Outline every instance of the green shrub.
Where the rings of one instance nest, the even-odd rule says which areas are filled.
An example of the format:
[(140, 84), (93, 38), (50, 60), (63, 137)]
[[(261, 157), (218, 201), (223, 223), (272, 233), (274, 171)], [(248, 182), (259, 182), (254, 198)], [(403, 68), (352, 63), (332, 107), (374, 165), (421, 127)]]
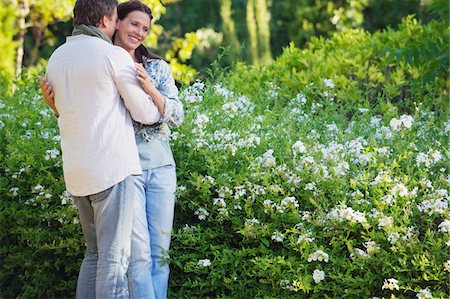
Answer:
[[(433, 23), (423, 26), (408, 18), (398, 31), (388, 30), (371, 35), (361, 31), (344, 31), (329, 40), (315, 40), (306, 51), (290, 47), (271, 65), (261, 68), (237, 65), (231, 73), (213, 73), (216, 78), (181, 89), (186, 112), (185, 123), (173, 133), (172, 141), (178, 174), (177, 206), (170, 256), (171, 270), (169, 298), (414, 298), (448, 298), (450, 262), (448, 251), (450, 244), (449, 189), (450, 185), (449, 144), (450, 121), (445, 100), (448, 95), (448, 70), (440, 67), (447, 57), (440, 54), (448, 42), (438, 31), (443, 24)], [(29, 77), (22, 80), (12, 97), (2, 99), (0, 121), (1, 150), (0, 252), (1, 256), (0, 297), (43, 298), (73, 297), (84, 245), (76, 210), (65, 192), (56, 121), (38, 93), (37, 78)]]
[[(411, 17), (407, 17), (397, 30), (389, 29), (371, 34), (359, 29), (348, 29), (335, 34), (329, 39), (313, 38), (306, 50), (299, 50), (292, 45), (272, 64), (263, 69), (240, 65), (240, 70), (231, 76), (231, 88), (240, 89), (243, 94), (257, 94), (262, 97), (271, 89), (271, 85), (277, 86), (281, 98), (275, 98), (276, 102), (267, 104), (276, 106), (281, 103), (281, 107), (300, 90), (310, 84), (323, 88), (323, 78), (331, 78), (336, 85), (336, 95), (331, 95), (347, 113), (353, 113), (357, 108), (369, 106), (377, 112), (383, 113), (394, 104), (402, 112), (412, 113), (416, 103), (421, 103), (446, 116), (449, 112), (448, 98), (449, 34), (448, 22), (433, 21), (426, 25), (421, 24)], [(311, 95), (310, 100), (315, 101), (317, 97), (325, 97), (318, 93), (319, 89), (310, 89)], [(248, 83), (242, 86), (242, 82)]]
[(62, 173), (57, 125), (55, 117), (44, 104), (41, 96), (38, 92), (38, 81), (35, 76), (25, 77), (18, 84), (17, 90), (11, 98), (3, 98), (0, 103), (2, 113), (0, 118), (1, 154), (0, 185), (1, 189), (0, 214), (1, 229), (0, 234), (1, 246), (0, 297), (9, 298), (28, 298), (73, 297), (76, 283), (76, 279), (84, 250), (84, 242), (77, 216), (77, 211), (65, 189)]

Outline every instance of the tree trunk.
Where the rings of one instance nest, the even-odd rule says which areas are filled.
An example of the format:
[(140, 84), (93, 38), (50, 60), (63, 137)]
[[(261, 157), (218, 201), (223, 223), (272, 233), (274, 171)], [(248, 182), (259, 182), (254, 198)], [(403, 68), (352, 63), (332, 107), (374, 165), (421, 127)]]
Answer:
[(249, 46), (250, 62), (254, 65), (259, 65), (258, 45), (257, 36), (257, 28), (255, 16), (255, 4), (256, 4), (255, 0), (247, 0), (246, 13), (246, 18), (247, 28), (249, 36), (250, 45)]
[(36, 64), (39, 52), (39, 49), (42, 42), (43, 30), (42, 28), (35, 26), (33, 26), (31, 31), (35, 42), (34, 43), (33, 47), (30, 53), (30, 56), (27, 62), (28, 66)]
[(14, 0), (14, 4), (18, 9), (17, 17), (18, 19), (18, 44), (16, 52), (16, 76), (20, 75), (22, 68), (24, 53), (24, 44), (25, 36), (27, 28), (26, 19), (30, 12), (29, 4), (28, 0)]
[(232, 18), (232, 0), (221, 0), (220, 5), (220, 14), (222, 21), (223, 25), (223, 29), (225, 41), (231, 48), (230, 54), (229, 61), (233, 60), (239, 57), (240, 49), (238, 38), (235, 29), (235, 24)]
[(270, 14), (268, 10), (267, 0), (256, 0), (255, 5), (255, 9), (257, 25), (257, 31), (258, 35), (257, 36), (258, 46), (259, 62), (262, 64), (267, 64), (272, 61), (272, 57), (270, 43), (270, 25), (269, 27), (270, 19)]

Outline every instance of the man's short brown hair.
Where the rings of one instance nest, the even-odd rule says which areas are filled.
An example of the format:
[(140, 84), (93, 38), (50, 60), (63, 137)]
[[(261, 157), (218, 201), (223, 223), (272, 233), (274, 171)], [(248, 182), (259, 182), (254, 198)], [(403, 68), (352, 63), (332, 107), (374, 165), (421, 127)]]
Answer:
[(98, 27), (100, 19), (104, 16), (113, 17), (114, 11), (118, 4), (117, 0), (77, 0), (74, 7), (73, 12), (74, 14), (73, 25), (90, 25)]

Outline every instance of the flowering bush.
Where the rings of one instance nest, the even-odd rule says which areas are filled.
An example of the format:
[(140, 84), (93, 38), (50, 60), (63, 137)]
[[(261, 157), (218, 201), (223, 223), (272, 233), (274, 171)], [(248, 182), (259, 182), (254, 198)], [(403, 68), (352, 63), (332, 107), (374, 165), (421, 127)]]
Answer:
[(174, 136), (180, 183), (175, 231), (171, 252), (172, 274), (172, 296), (243, 297), (347, 297), (352, 298), (425, 296), (430, 293), (436, 298), (443, 298), (448, 290), (448, 248), (450, 244), (448, 142), (450, 119), (419, 104), (413, 109), (414, 113), (397, 116), (390, 110), (384, 115), (374, 114), (371, 108), (361, 109), (349, 119), (339, 111), (341, 106), (330, 100), (317, 98), (313, 101), (306, 96), (307, 91), (299, 90), (283, 109), (258, 109), (258, 100), (229, 89), (223, 83), (197, 84), (198, 89), (188, 88), (183, 95), (189, 99), (196, 93), (196, 100), (187, 105), (186, 123)]
[[(448, 74), (448, 70), (430, 82), (428, 69), (407, 62), (404, 56), (393, 57), (382, 49), (415, 47), (417, 43), (441, 43), (434, 29), (440, 24), (423, 26), (408, 18), (399, 32), (387, 31), (371, 36), (363, 32), (342, 32), (330, 40), (316, 41), (307, 50), (289, 49), (272, 65), (260, 69), (237, 65), (236, 71), (205, 83), (198, 82), (183, 91), (182, 96), (186, 104), (186, 121), (174, 135), (172, 141), (178, 165), (179, 186), (175, 228), (171, 252), (171, 296), (175, 298), (193, 297), (210, 298), (415, 298), (447, 298), (449, 286), (449, 161)], [(416, 35), (434, 33), (423, 40)], [(392, 85), (405, 93), (391, 92)]]
[[(273, 65), (257, 69), (237, 66), (232, 74), (219, 74), (216, 79), (196, 83), (183, 89), (181, 94), (186, 110), (185, 124), (172, 134), (172, 144), (177, 163), (178, 181), (176, 216), (170, 255), (171, 271), (169, 298), (444, 298), (448, 297), (450, 264), (449, 170), (449, 143), (450, 121), (445, 109), (437, 109), (448, 95), (444, 81), (448, 83), (448, 72), (431, 82), (423, 61), (418, 67), (421, 71), (404, 77), (405, 101), (398, 95), (388, 95), (388, 79), (363, 83), (346, 68), (351, 61), (336, 58), (332, 69), (320, 54), (321, 44), (317, 41), (313, 49), (300, 51), (290, 47)], [(37, 80), (30, 77), (30, 83), (20, 87), (13, 97), (2, 99), (0, 121), (1, 151), (0, 252), (2, 260), (0, 275), (1, 297), (72, 297), (84, 246), (76, 211), (64, 187), (56, 122), (37, 92)], [(363, 35), (366, 47), (376, 46), (381, 38), (386, 48), (395, 47), (403, 35), (407, 48), (412, 34), (430, 31), (430, 25), (404, 25), (402, 33), (392, 32), (373, 36)], [(405, 71), (412, 66), (399, 57), (384, 65), (387, 54), (379, 51), (367, 60), (372, 68), (388, 67), (391, 72), (400, 65)], [(338, 45), (331, 51), (329, 44), (341, 40), (344, 49), (350, 33), (343, 32), (331, 41), (321, 41), (328, 60), (343, 53)], [(363, 57), (370, 51), (359, 44), (358, 53)], [(366, 63), (354, 58), (355, 69)], [(384, 92), (383, 96), (371, 98), (378, 92)], [(382, 77), (392, 77), (379, 71)], [(426, 94), (424, 86), (431, 86)]]

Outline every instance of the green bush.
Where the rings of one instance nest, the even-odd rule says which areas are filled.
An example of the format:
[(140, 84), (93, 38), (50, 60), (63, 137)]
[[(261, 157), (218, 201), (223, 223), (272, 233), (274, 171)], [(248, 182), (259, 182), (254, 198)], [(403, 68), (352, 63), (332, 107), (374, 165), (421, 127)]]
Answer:
[[(335, 95), (331, 95), (347, 113), (352, 113), (360, 107), (370, 107), (378, 113), (383, 113), (393, 105), (403, 112), (412, 113), (416, 103), (422, 103), (428, 107), (445, 115), (449, 112), (448, 98), (449, 34), (448, 23), (434, 21), (424, 26), (411, 17), (407, 17), (397, 30), (388, 29), (371, 34), (359, 29), (348, 29), (335, 34), (329, 39), (313, 38), (307, 49), (301, 50), (291, 45), (275, 62), (263, 69), (240, 65), (239, 71), (231, 76), (231, 89), (240, 89), (243, 94), (258, 94), (262, 99), (271, 88), (270, 84), (278, 87), (281, 97), (275, 98), (276, 102), (266, 104), (284, 107), (285, 101), (294, 96), (296, 92), (309, 84), (318, 87), (324, 87), (323, 78), (331, 78), (336, 86)], [(319, 94), (320, 88), (310, 88), (311, 101), (327, 95)]]
[(35, 76), (25, 77), (18, 82), (17, 90), (11, 98), (1, 99), (0, 133), (2, 142), (0, 160), (2, 165), (0, 179), (1, 194), (0, 209), (0, 221), (1, 225), (0, 236), (1, 244), (0, 251), (2, 263), (0, 275), (1, 297), (10, 298), (20, 297), (25, 298), (38, 297), (45, 298), (70, 296), (74, 294), (76, 279), (84, 250), (84, 242), (77, 216), (77, 211), (65, 189), (62, 173), (58, 132), (55, 117), (44, 104), (41, 96), (38, 92), (38, 81)]
[[(185, 122), (171, 137), (178, 170), (178, 185), (174, 232), (170, 253), (171, 273), (169, 298), (373, 298), (448, 298), (450, 264), (449, 163), (448, 69), (441, 67), (448, 57), (444, 49), (448, 42), (443, 36), (441, 23), (419, 24), (407, 18), (398, 31), (388, 30), (371, 35), (361, 31), (343, 31), (329, 40), (315, 40), (306, 51), (290, 47), (271, 65), (261, 68), (237, 65), (231, 73), (213, 72), (213, 79), (183, 88), (181, 94), (186, 110)], [(76, 212), (64, 188), (56, 121), (38, 93), (37, 78), (31, 77), (22, 80), (13, 96), (0, 101), (1, 170), (0, 233), (0, 297), (39, 298), (73, 297), (77, 274), (84, 250), (84, 243)]]

